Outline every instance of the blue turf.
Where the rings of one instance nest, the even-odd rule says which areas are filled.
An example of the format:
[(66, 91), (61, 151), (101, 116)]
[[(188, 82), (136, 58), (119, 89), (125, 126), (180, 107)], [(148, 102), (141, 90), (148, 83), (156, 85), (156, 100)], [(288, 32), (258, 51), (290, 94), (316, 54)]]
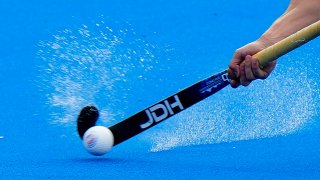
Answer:
[(81, 107), (88, 104), (95, 104), (103, 111), (99, 124), (109, 126), (153, 103), (170, 95), (178, 90), (226, 68), (235, 49), (258, 38), (285, 9), (289, 1), (264, 0), (232, 1), (180, 1), (147, 0), (129, 1), (120, 0), (68, 1), (13, 1), (0, 1), (0, 21), (2, 25), (0, 32), (0, 100), (0, 171), (1, 179), (105, 179), (109, 178), (130, 179), (274, 179), (282, 178), (317, 179), (320, 174), (320, 158), (318, 110), (319, 104), (318, 80), (319, 74), (319, 38), (280, 59), (278, 67), (268, 80), (255, 82), (248, 88), (233, 89), (227, 88), (174, 117), (116, 147), (108, 154), (103, 157), (94, 157), (85, 152), (75, 130), (75, 118)]

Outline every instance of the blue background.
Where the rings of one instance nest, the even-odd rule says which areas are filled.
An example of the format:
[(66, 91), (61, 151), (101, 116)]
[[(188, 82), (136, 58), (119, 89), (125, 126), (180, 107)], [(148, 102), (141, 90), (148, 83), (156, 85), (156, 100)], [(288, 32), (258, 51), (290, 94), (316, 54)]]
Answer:
[(258, 38), (286, 8), (290, 1), (262, 0), (234, 1), (202, 1), (160, 0), (148, 1), (144, 0), (130, 1), (121, 0), (67, 1), (36, 1), (1, 0), (0, 5), (0, 21), (2, 25), (0, 31), (0, 111), (0, 174), (3, 179), (77, 179), (81, 178), (92, 179), (118, 178), (123, 179), (213, 179), (231, 179), (318, 178), (320, 173), (318, 105), (319, 101), (318, 83), (319, 71), (319, 38), (281, 58), (275, 71), (267, 80), (254, 82), (250, 87), (234, 89), (229, 87), (174, 117), (116, 147), (104, 157), (93, 157), (84, 150), (76, 132), (76, 117), (82, 106), (89, 104), (98, 106), (102, 114), (98, 124), (109, 126), (165, 97), (210, 75), (225, 69), (236, 49)]

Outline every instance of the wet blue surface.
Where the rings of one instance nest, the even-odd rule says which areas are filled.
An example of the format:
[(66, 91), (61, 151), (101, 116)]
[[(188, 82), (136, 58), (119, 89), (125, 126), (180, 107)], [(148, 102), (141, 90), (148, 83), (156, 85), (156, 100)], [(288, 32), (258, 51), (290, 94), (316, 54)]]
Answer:
[(319, 64), (318, 52), (320, 47), (319, 38), (280, 59), (278, 67), (268, 80), (255, 82), (250, 87), (235, 89), (227, 88), (180, 114), (170, 119), (114, 148), (110, 153), (102, 157), (93, 157), (84, 150), (76, 132), (75, 122), (77, 114), (83, 105), (92, 104), (98, 106), (102, 113), (100, 124), (109, 126), (153, 103), (201, 79), (226, 68), (235, 49), (258, 38), (285, 9), (288, 1), (279, 2), (262, 0), (241, 2), (229, 1), (144, 1), (67, 1), (0, 1), (2, 27), (0, 31), (0, 102), (0, 173), (2, 179), (104, 179), (108, 178), (133, 179), (226, 179), (243, 179), (308, 178), (317, 179), (320, 173), (319, 118), (319, 94), (318, 90)]

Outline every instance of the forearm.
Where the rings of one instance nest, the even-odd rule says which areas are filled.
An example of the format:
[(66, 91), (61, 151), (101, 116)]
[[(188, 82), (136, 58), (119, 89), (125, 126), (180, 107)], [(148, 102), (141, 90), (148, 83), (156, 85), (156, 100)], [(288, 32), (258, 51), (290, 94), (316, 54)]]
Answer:
[(274, 22), (271, 26), (257, 41), (262, 43), (266, 46), (269, 46), (287, 37), (292, 34), (313, 23), (320, 20), (320, 0), (292, 0), (288, 8), (285, 13)]

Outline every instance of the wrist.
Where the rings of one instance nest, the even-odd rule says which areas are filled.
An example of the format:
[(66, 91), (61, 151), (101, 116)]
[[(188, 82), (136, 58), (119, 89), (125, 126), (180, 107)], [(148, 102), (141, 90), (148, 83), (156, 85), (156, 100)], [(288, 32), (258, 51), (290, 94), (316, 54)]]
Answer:
[(260, 44), (266, 48), (274, 44), (279, 41), (277, 38), (273, 38), (269, 35), (267, 34), (263, 34), (260, 38), (255, 41)]

